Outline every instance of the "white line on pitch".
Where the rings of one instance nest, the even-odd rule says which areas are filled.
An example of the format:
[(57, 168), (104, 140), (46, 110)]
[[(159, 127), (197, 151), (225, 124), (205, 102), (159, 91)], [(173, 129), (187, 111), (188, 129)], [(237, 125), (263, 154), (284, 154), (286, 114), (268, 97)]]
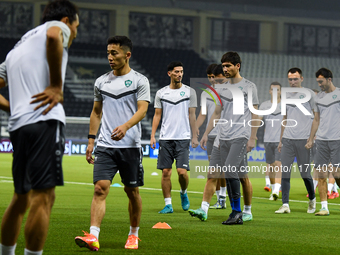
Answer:
[[(84, 185), (88, 186), (92, 186), (94, 184), (92, 183), (73, 182), (71, 182), (66, 181), (63, 183), (67, 184)], [(155, 188), (139, 187), (139, 189), (143, 190), (162, 191), (162, 189)], [(310, 201), (292, 200), (288, 200), (291, 202), (303, 203), (307, 203)], [(188, 193), (197, 194), (203, 194), (203, 192), (195, 191), (187, 191)], [(253, 199), (268, 200), (268, 198), (260, 197), (252, 197)], [(12, 179), (12, 177), (8, 177), (0, 176), (0, 179)], [(14, 181), (0, 180), (0, 182), (12, 183)], [(334, 203), (327, 203), (330, 205), (335, 205), (340, 206), (340, 204)], [(180, 190), (171, 190), (174, 192), (180, 192)], [(320, 202), (316, 202), (319, 204), (320, 204)], [(122, 185), (121, 189), (123, 187)]]

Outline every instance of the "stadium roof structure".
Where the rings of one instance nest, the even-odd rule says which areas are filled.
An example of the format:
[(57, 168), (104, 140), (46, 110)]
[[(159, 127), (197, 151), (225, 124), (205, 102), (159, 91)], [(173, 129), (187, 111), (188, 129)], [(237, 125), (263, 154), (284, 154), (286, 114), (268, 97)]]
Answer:
[[(96, 3), (109, 4), (136, 6), (159, 8), (175, 8), (191, 10), (200, 12), (209, 11), (222, 11), (224, 16), (228, 18), (231, 13), (237, 13), (252, 14), (276, 16), (283, 16), (319, 19), (336, 20), (340, 19), (339, 11), (340, 9), (340, 0), (326, 0), (322, 1), (318, 0), (280, 0), (276, 1), (272, 0), (212, 0), (208, 1), (204, 0), (142, 0), (144, 1), (136, 0), (96, 0)], [(85, 2), (92, 3), (94, 0), (74, 0), (74, 2)]]

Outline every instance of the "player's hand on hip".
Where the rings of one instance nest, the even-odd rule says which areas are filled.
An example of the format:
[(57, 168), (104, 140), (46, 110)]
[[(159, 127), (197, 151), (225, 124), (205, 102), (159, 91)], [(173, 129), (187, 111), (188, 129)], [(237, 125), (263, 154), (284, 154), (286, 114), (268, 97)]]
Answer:
[(200, 147), (204, 150), (206, 150), (206, 144), (208, 140), (208, 136), (205, 134), (204, 134), (200, 142)]
[(45, 115), (54, 107), (59, 103), (63, 103), (63, 91), (59, 88), (50, 85), (41, 93), (32, 96), (32, 98), (36, 98), (29, 103), (32, 104), (40, 102), (41, 102), (39, 105), (34, 108), (35, 111), (44, 106), (48, 105), (48, 107), (44, 110), (42, 114)]
[(255, 139), (250, 138), (247, 143), (247, 152), (250, 152), (254, 147), (255, 149)]
[(94, 164), (94, 158), (92, 156), (93, 148), (94, 148), (93, 144), (89, 144), (87, 147), (86, 154), (86, 159), (89, 164)]
[(125, 135), (127, 131), (127, 127), (124, 125), (122, 125), (117, 127), (112, 131), (111, 138), (113, 140), (118, 141), (124, 138)]
[(156, 147), (156, 141), (155, 137), (151, 137), (150, 140), (150, 145), (152, 149), (155, 149)]
[(277, 148), (278, 148), (278, 152), (281, 153), (282, 146), (282, 142), (279, 142), (279, 144)]
[(198, 139), (196, 138), (192, 138), (192, 148), (196, 148), (199, 144)]

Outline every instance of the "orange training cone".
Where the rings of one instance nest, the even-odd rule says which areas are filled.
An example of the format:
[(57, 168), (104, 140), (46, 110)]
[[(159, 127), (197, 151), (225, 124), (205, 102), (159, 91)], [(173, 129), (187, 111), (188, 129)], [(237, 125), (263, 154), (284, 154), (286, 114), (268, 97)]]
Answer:
[(165, 222), (161, 223), (163, 222), (159, 222), (152, 227), (152, 228), (159, 229), (172, 229), (169, 224), (168, 224)]

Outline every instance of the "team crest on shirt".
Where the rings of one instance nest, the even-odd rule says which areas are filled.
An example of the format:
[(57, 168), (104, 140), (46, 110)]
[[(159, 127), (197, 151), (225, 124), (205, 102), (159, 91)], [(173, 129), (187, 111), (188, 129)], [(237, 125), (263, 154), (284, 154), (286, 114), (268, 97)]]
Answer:
[(125, 83), (126, 88), (127, 87), (131, 86), (132, 82), (131, 80), (126, 80)]
[(185, 94), (185, 92), (183, 91), (179, 94), (183, 97)]
[(333, 95), (332, 98), (335, 100), (337, 97), (337, 95)]
[(240, 86), (238, 87), (242, 90), (244, 88)]
[(304, 95), (300, 95), (299, 99), (300, 97), (300, 99), (304, 98)]

